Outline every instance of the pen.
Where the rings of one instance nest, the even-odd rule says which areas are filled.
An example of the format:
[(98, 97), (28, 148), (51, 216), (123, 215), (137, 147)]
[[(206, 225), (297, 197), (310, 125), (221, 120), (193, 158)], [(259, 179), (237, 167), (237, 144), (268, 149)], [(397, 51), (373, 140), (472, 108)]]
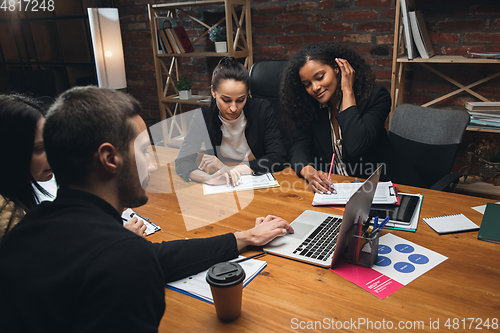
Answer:
[(387, 216), (383, 221), (377, 228), (373, 230), (373, 234), (375, 234), (381, 230), (389, 220), (389, 216)]
[(378, 225), (378, 221), (379, 217), (377, 215), (374, 220), (373, 229), (376, 229)]
[(328, 180), (331, 180), (331, 175), (332, 169), (334, 162), (335, 157), (335, 153), (333, 153), (331, 162), (328, 176)]
[(251, 259), (262, 256), (266, 254), (266, 252), (262, 252), (245, 258), (239, 259), (235, 261), (232, 262), (234, 263), (240, 263), (248, 260)]

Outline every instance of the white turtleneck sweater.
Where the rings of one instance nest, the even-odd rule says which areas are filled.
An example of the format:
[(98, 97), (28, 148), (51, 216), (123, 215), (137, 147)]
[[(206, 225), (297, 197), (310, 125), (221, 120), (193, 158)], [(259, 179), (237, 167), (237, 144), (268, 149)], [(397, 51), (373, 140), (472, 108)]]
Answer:
[(219, 113), (219, 118), (222, 123), (221, 129), (222, 133), (222, 138), (220, 150), (220, 153), (223, 157), (235, 160), (242, 161), (244, 160), (249, 161), (255, 159), (247, 142), (245, 134), (245, 130), (247, 123), (247, 121), (243, 111), (237, 119), (231, 120), (224, 119)]

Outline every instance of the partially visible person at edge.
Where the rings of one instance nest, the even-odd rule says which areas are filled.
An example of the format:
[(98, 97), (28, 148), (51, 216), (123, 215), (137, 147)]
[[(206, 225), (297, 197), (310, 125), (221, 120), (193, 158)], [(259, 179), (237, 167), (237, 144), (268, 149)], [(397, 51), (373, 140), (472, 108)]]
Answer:
[(282, 76), (280, 95), (285, 120), (294, 126), (292, 145), (289, 152), (291, 165), (298, 175), (306, 179), (312, 191), (320, 193), (332, 193), (333, 184), (328, 175), (333, 154), (335, 153), (333, 172), (341, 175), (367, 178), (381, 164), (385, 165), (380, 180), (390, 180), (396, 183), (402, 182), (408, 185), (419, 185), (419, 179), (407, 181), (411, 177), (402, 170), (389, 141), (385, 127), (385, 121), (390, 111), (391, 103), (390, 95), (386, 88), (374, 84), (375, 77), (370, 67), (359, 54), (347, 47), (336, 43), (315, 43), (307, 46), (292, 56)]
[[(45, 121), (44, 114), (46, 110), (46, 106), (36, 99), (18, 94), (11, 95), (0, 95), (0, 141), (4, 148), (4, 156), (8, 157), (10, 163), (0, 163), (0, 244), (5, 235), (15, 226), (28, 210), (32, 208), (40, 202), (36, 189), (47, 197), (51, 195), (37, 182), (45, 182), (52, 179), (53, 174), (47, 159), (44, 146), (42, 131)], [(140, 235), (145, 236), (146, 225), (135, 217), (125, 224), (126, 228)]]
[[(175, 162), (176, 166), (176, 172), (186, 181), (192, 180), (213, 185), (222, 184), (237, 186), (239, 177), (244, 174), (274, 172), (282, 169), (286, 153), (271, 104), (267, 100), (249, 98), (249, 75), (247, 69), (232, 57), (222, 59), (213, 72), (211, 83), (211, 104), (195, 111), (187, 134), (183, 142), (178, 156)], [(196, 162), (197, 155), (204, 142), (206, 150), (198, 166)]]
[(293, 230), (285, 220), (272, 216), (256, 219), (256, 226), (251, 229), (210, 238), (151, 243), (123, 228), (120, 213), (126, 207), (134, 208), (145, 204), (148, 199), (145, 189), (151, 172), (155, 170), (147, 151), (150, 144), (145, 124), (140, 115), (140, 105), (133, 97), (115, 90), (92, 87), (76, 87), (62, 94), (49, 110), (43, 133), (47, 157), (60, 187), (53, 202), (44, 202), (30, 209), (22, 220), (6, 236), (0, 247), (0, 321), (3, 332), (156, 332), (165, 308), (164, 283), (205, 270), (215, 263), (238, 257), (238, 251), (249, 245), (262, 245)]

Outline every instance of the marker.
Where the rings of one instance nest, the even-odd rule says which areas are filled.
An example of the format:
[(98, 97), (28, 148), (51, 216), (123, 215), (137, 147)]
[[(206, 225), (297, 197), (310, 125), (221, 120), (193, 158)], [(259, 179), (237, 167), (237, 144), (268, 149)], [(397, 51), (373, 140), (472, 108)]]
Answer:
[(374, 220), (373, 229), (376, 229), (378, 225), (378, 222), (379, 218), (377, 215)]

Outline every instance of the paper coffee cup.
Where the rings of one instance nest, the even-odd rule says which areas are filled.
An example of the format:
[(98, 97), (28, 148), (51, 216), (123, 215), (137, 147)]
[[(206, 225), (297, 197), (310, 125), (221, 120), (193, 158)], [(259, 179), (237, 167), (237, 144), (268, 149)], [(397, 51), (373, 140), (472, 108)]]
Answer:
[(245, 278), (245, 273), (243, 269), (239, 264), (230, 262), (221, 262), (210, 267), (207, 273), (206, 278), (207, 283), (210, 285), (212, 295), (218, 318), (223, 321), (231, 321), (236, 319), (240, 316), (241, 312), (242, 296), (243, 282)]

